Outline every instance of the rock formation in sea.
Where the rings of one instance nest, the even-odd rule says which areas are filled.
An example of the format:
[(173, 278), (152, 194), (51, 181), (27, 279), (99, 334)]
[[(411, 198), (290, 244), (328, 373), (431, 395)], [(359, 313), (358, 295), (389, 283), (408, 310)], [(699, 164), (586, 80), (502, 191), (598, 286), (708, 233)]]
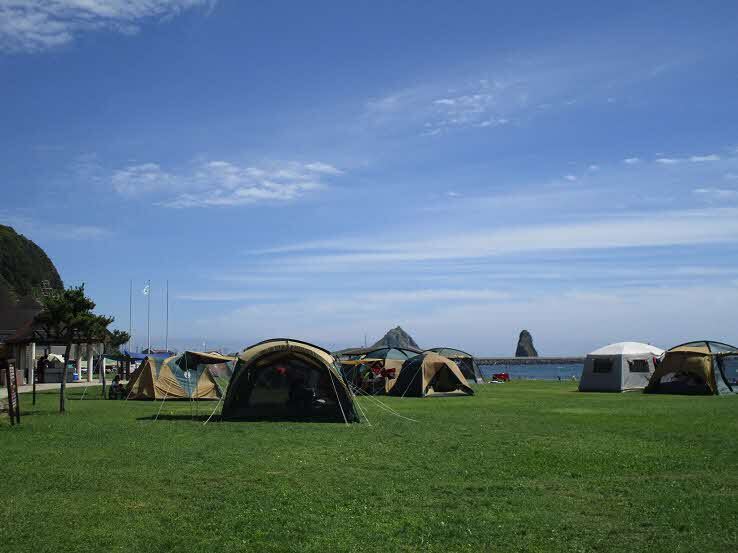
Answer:
[(403, 329), (399, 325), (386, 333), (383, 338), (376, 342), (372, 347), (387, 347), (420, 349), (419, 347), (412, 337)]
[(533, 340), (531, 335), (528, 330), (522, 330), (520, 334), (516, 350), (515, 357), (538, 357), (538, 354), (533, 344)]

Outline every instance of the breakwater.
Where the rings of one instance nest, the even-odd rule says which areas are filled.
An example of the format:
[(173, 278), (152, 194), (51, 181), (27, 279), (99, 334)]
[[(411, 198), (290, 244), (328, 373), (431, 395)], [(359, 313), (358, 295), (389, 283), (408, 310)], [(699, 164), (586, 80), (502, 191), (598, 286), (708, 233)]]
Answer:
[(585, 358), (583, 357), (474, 357), (479, 365), (559, 365), (584, 364)]

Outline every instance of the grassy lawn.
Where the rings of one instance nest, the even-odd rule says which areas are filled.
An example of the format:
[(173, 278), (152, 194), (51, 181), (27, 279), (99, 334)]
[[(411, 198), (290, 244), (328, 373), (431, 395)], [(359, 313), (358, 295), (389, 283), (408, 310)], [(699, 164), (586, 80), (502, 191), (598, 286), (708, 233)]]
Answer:
[[(190, 417), (190, 404), (166, 402), (159, 420), (153, 422), (159, 403), (100, 401), (94, 393), (82, 401), (71, 400), (67, 416), (56, 415), (57, 395), (41, 394), (35, 413), (24, 417), (20, 427), (11, 428), (4, 414), (0, 426), (0, 551), (209, 551), (584, 551), (738, 551), (738, 397), (691, 397), (576, 393), (575, 384), (520, 381), (502, 385), (478, 386), (475, 398), (381, 399), (417, 423), (391, 416), (366, 399), (361, 400), (373, 424), (211, 422), (206, 426)], [(209, 413), (215, 404), (201, 403), (200, 414)], [(30, 409), (30, 396), (24, 395), (21, 402)], [(73, 389), (70, 398), (80, 397), (82, 389)]]

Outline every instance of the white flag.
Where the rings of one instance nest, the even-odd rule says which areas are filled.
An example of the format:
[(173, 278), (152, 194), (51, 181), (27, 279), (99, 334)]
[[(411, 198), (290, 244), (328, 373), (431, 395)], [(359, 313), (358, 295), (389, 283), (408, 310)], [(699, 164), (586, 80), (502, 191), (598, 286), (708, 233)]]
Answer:
[(148, 283), (141, 292), (145, 295), (149, 295), (150, 291), (150, 286)]

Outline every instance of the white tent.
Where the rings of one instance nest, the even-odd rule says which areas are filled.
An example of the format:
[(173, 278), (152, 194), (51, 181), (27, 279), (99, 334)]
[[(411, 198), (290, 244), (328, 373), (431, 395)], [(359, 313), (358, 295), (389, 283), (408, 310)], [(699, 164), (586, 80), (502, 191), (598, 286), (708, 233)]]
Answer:
[(652, 345), (635, 342), (620, 342), (603, 347), (592, 352), (587, 356), (579, 386), (579, 391), (622, 391), (645, 388), (654, 370), (654, 359), (663, 355), (664, 351)]

